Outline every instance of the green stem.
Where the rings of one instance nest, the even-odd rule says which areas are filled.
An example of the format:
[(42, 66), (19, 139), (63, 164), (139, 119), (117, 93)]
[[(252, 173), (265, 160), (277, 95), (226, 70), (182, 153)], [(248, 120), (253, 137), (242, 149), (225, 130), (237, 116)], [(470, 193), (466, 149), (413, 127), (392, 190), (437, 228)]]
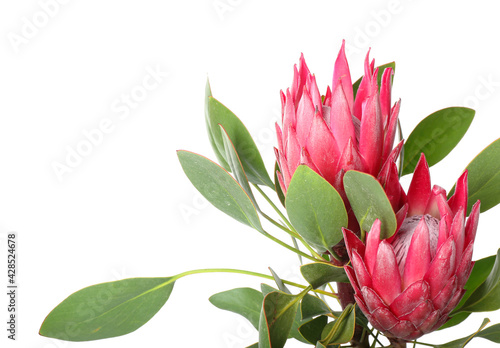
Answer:
[[(181, 273), (169, 278), (166, 282), (159, 285), (159, 287), (165, 286), (182, 278), (189, 275), (208, 273), (226, 273), (241, 274), (259, 277), (271, 280), (275, 280), (272, 276), (256, 272), (249, 271), (236, 269), (220, 268), (215, 268), (211, 269), (201, 269), (188, 271)], [(302, 289), (307, 289), (316, 293), (325, 295), (331, 297), (336, 298), (336, 295), (322, 290), (313, 290), (310, 285), (307, 286), (286, 280), (282, 280), (283, 283), (292, 286)]]
[(368, 329), (368, 330), (373, 337), (374, 337), (374, 341), (373, 343), (374, 345), (376, 341), (382, 348), (383, 346), (383, 345), (378, 339), (378, 337), (380, 333), (377, 329), (377, 333), (375, 336), (373, 333), (373, 328), (372, 330)]
[(419, 342), (415, 340), (414, 343), (415, 344), (417, 344), (427, 346), (433, 347), (436, 346), (431, 344), (420, 342)]
[(301, 242), (311, 253), (315, 258), (321, 259), (321, 256), (318, 254), (307, 244), (293, 227), (286, 217), (282, 213), (265, 193), (258, 185), (252, 184), (257, 190), (265, 199), (271, 206), (284, 222), (288, 227), (288, 229), (261, 211), (262, 216), (275, 225), (293, 237), (301, 241)]
[(258, 185), (253, 184), (253, 185), (257, 190), (265, 199), (271, 206), (291, 230), (294, 230), (291, 224), (288, 220), (276, 206), (272, 201)]
[(313, 261), (318, 261), (315, 258), (287, 244), (275, 237), (271, 235), (265, 231), (263, 231), (263, 234), (267, 237), (273, 241), (290, 250), (301, 256)]

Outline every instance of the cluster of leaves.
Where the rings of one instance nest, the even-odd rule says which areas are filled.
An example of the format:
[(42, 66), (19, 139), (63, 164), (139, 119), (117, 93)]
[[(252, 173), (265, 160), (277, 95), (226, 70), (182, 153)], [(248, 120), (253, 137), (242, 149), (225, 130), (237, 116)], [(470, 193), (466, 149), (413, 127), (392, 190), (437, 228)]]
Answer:
[[(238, 288), (213, 295), (210, 300), (216, 307), (237, 313), (247, 318), (259, 332), (259, 342), (250, 347), (281, 348), (290, 337), (320, 347), (337, 347), (352, 340), (356, 324), (372, 334), (367, 320), (355, 306), (349, 305), (341, 312), (333, 311), (324, 296), (336, 297), (334, 292), (325, 290), (330, 282), (349, 282), (342, 268), (334, 266), (327, 255), (335, 255), (331, 247), (342, 240), (342, 227), (347, 227), (347, 214), (342, 198), (330, 184), (308, 167), (299, 165), (291, 181), (285, 198), (275, 177), (273, 182), (267, 172), (260, 154), (250, 134), (238, 117), (212, 96), (211, 88), (207, 82), (205, 112), (208, 135), (219, 164), (190, 151), (178, 151), (178, 158), (187, 177), (206, 199), (226, 214), (312, 262), (301, 266), (301, 272), (308, 285), (298, 284), (282, 280), (271, 270), (271, 276), (245, 271), (225, 269), (196, 270), (165, 278), (135, 278), (94, 285), (72, 294), (48, 315), (39, 331), (41, 335), (72, 341), (88, 341), (124, 335), (137, 329), (153, 317), (168, 299), (177, 280), (187, 275), (206, 272), (237, 272), (275, 280), (278, 290), (263, 283), (260, 291), (248, 288)], [(454, 107), (437, 111), (424, 119), (411, 133), (405, 143), (400, 165), (400, 176), (413, 173), (420, 154), (424, 152), (430, 167), (442, 160), (460, 141), (472, 122), (474, 111), (466, 108)], [(396, 218), (383, 189), (374, 177), (355, 171), (348, 171), (344, 178), (344, 187), (351, 206), (362, 229), (368, 231), (376, 218), (382, 221), (382, 236), (387, 239), (396, 232)], [(500, 308), (500, 249), (497, 255), (477, 261), (466, 287), (467, 293), (452, 313), (452, 317), (441, 329), (459, 324), (473, 312), (492, 311)], [(467, 167), (469, 171), (469, 205), (480, 198), (482, 213), (500, 203), (500, 138), (482, 151)], [(481, 337), (500, 344), (500, 323), (483, 330), (489, 319), (478, 330), (465, 338), (434, 347), (463, 347), (474, 337)], [(263, 217), (293, 237), (293, 246), (280, 241), (265, 230), (259, 216)], [(262, 211), (253, 193), (251, 185), (260, 192), (280, 216), (282, 222), (275, 221)], [(287, 212), (287, 219), (258, 186), (268, 187), (277, 193)], [(285, 285), (289, 285), (302, 289), (298, 294), (293, 294)], [(311, 253), (306, 254), (298, 248), (298, 241)]]

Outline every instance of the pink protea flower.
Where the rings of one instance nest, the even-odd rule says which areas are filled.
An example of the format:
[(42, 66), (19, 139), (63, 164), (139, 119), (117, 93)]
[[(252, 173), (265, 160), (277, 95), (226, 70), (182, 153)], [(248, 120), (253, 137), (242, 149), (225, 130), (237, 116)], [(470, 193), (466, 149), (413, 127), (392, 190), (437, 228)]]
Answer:
[(282, 189), (285, 194), (292, 177), (297, 167), (302, 164), (309, 166), (336, 188), (345, 200), (345, 196), (342, 181), (344, 173), (349, 170), (357, 170), (371, 174), (379, 179), (383, 186), (390, 186), (388, 194), (394, 204), (395, 212), (401, 207), (401, 192), (395, 162), (401, 149), (401, 144), (393, 150), (393, 146), (400, 106), (399, 100), (391, 109), (391, 88), (393, 72), (392, 68), (386, 68), (383, 73), (379, 89), (377, 80), (378, 68), (374, 69), (374, 59), (370, 63), (368, 53), (365, 60), (364, 75), (355, 98), (349, 69), (345, 53), (344, 42), (335, 63), (332, 88), (328, 87), (324, 98), (319, 92), (315, 76), (311, 74), (302, 55), (299, 64), (299, 68), (295, 67), (292, 86), (285, 93), (281, 92), (282, 108), (282, 128), (276, 123), (278, 146), (275, 150), (279, 167), (278, 178)]
[(466, 222), (467, 198), (467, 170), (462, 174), (457, 183), (454, 195), (447, 201), (445, 190), (438, 186), (431, 187), (428, 165), (423, 154), (416, 168), (408, 193), (408, 215), (392, 238), (380, 241), (380, 221), (376, 220), (367, 236), (365, 245), (352, 231), (344, 229), (344, 237), (352, 265), (344, 267), (355, 292), (356, 302), (374, 327), (389, 336), (407, 340), (412, 340), (437, 329), (448, 320), (448, 316), (461, 299), (465, 291), (464, 287), (474, 264), (472, 260), (473, 247), (479, 216), (479, 200), (473, 207), (470, 215)]

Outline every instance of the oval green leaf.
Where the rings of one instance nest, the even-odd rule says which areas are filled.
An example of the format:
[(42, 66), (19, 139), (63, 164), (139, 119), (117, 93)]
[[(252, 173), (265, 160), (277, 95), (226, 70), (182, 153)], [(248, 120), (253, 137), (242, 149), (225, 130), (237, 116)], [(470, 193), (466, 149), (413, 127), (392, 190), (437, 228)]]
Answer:
[(321, 343), (326, 346), (333, 344), (341, 344), (349, 342), (352, 338), (354, 334), (355, 326), (355, 312), (353, 304), (348, 304), (339, 317), (334, 321), (327, 324), (323, 330), (321, 337)]
[(328, 317), (321, 315), (316, 318), (309, 321), (303, 324), (299, 327), (299, 331), (304, 338), (311, 344), (316, 344), (317, 341), (321, 340), (321, 335), (328, 321)]
[(295, 318), (301, 297), (300, 295), (292, 295), (277, 291), (267, 294), (264, 298), (260, 316), (259, 329), (259, 348), (282, 348), (285, 344), (287, 340)]
[(374, 221), (378, 218), (381, 222), (381, 239), (385, 239), (390, 237), (395, 233), (397, 225), (395, 214), (382, 186), (374, 177), (368, 174), (356, 171), (347, 171), (344, 176), (344, 186), (346, 194), (359, 224), (364, 231), (369, 231)]
[(133, 278), (94, 285), (75, 292), (51, 311), (42, 324), (39, 334), (43, 336), (69, 341), (89, 341), (125, 335), (136, 330), (152, 318), (166, 302), (170, 295), (174, 285), (174, 278)]
[(328, 263), (317, 262), (315, 263), (306, 264), (300, 267), (301, 273), (306, 281), (315, 289), (321, 286), (330, 282), (343, 282), (348, 283), (349, 281), (343, 267), (339, 267)]
[(234, 289), (218, 293), (211, 296), (209, 300), (213, 305), (221, 309), (236, 313), (246, 318), (258, 330), (261, 309), (264, 297), (263, 293), (251, 288), (237, 288)]
[(482, 323), (480, 327), (477, 331), (470, 335), (466, 337), (449, 342), (444, 344), (434, 345), (433, 346), (433, 347), (438, 348), (462, 348), (466, 346), (474, 337), (480, 337), (481, 331), (490, 321), (489, 319), (485, 318)]
[(479, 199), (481, 202), (480, 211), (484, 212), (500, 203), (500, 139), (497, 139), (487, 147), (472, 160), (466, 168), (468, 171), (468, 188), (469, 192), (468, 203), (468, 212), (470, 212), (474, 203)]
[(301, 317), (302, 320), (308, 320), (320, 315), (330, 314), (331, 310), (325, 302), (319, 298), (308, 294), (302, 299), (300, 307)]
[(256, 229), (261, 232), (263, 231), (256, 209), (248, 195), (238, 183), (233, 178), (230, 174), (217, 164), (202, 156), (188, 151), (179, 150), (177, 154), (182, 167), (185, 173), (191, 182), (200, 193), (211, 203), (217, 208), (240, 222)]
[(347, 227), (348, 220), (345, 206), (341, 197), (337, 191), (323, 178), (307, 166), (301, 165), (296, 170), (292, 178), (287, 191), (285, 203), (286, 208), (290, 221), (299, 234), (303, 237), (306, 242), (320, 252), (325, 252), (342, 240), (342, 227)]
[(249, 181), (255, 184), (268, 186), (274, 189), (274, 185), (269, 176), (266, 170), (261, 156), (250, 134), (239, 118), (225, 106), (213, 97), (208, 80), (207, 81), (205, 107), (205, 117), (210, 141), (216, 155), (221, 164), (226, 170), (230, 170), (225, 152), (223, 140), (219, 128), (219, 124), (223, 126), (234, 145), (246, 173)]
[(236, 180), (248, 195), (252, 201), (257, 210), (259, 210), (259, 208), (253, 194), (249, 184), (248, 180), (241, 162), (232, 142), (224, 128), (220, 124), (221, 136), (223, 141), (225, 153), (225, 157), (231, 170)]
[(415, 128), (409, 136), (404, 145), (404, 158), (402, 170), (403, 175), (413, 173), (422, 152), (425, 154), (429, 167), (434, 165), (447, 156), (460, 141), (467, 131), (474, 117), (475, 111), (471, 109), (463, 107), (450, 107), (435, 112), (422, 120)]
[(500, 250), (499, 248), (494, 265), (490, 273), (486, 279), (470, 296), (459, 310), (461, 312), (475, 312), (492, 311), (500, 309)]

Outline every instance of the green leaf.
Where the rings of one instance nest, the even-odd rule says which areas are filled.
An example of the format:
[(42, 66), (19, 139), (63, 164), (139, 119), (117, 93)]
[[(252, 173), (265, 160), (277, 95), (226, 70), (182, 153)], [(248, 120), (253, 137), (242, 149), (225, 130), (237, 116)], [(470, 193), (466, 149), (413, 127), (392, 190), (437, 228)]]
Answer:
[(277, 275), (271, 267), (269, 267), (269, 269), (277, 285), (279, 290), (285, 293), (290, 294), (292, 293), (290, 291), (283, 282), (281, 278)]
[(267, 294), (264, 298), (263, 306), (261, 311), (259, 327), (259, 348), (282, 348), (286, 342), (294, 321), (301, 297), (300, 295), (292, 295), (277, 291)]
[(330, 282), (349, 282), (349, 281), (343, 267), (335, 266), (329, 263), (315, 262), (317, 263), (312, 263), (301, 266), (300, 270), (302, 275), (307, 282), (315, 289), (321, 286)]
[[(301, 315), (299, 311), (297, 311), (289, 334), (289, 338), (294, 338), (302, 342), (307, 343), (307, 342), (302, 336), (298, 330), (299, 327), (302, 323), (301, 319)], [(274, 292), (278, 291), (278, 290), (268, 285), (263, 283), (261, 286), (262, 294), (265, 296), (270, 293), (274, 291)], [(311, 295), (305, 295), (306, 297)]]
[(301, 316), (301, 320), (308, 320), (312, 318), (317, 316), (331, 313), (330, 309), (326, 303), (318, 297), (308, 294), (302, 299), (300, 308)]
[(274, 189), (274, 186), (266, 170), (261, 156), (250, 134), (239, 118), (227, 108), (217, 100), (213, 98), (208, 81), (207, 82), (205, 105), (205, 115), (210, 142), (219, 161), (224, 168), (229, 170), (228, 160), (225, 154), (223, 140), (219, 128), (219, 124), (223, 126), (232, 141), (240, 159), (249, 181), (255, 184), (268, 186)]
[[(470, 213), (472, 206), (477, 200), (481, 201), (480, 211), (484, 212), (500, 203), (500, 139), (498, 139), (488, 146), (471, 161), (466, 168), (468, 171), (468, 213)], [(450, 191), (450, 195), (454, 193), (454, 188)]]
[(348, 220), (347, 215), (343, 201), (340, 195), (328, 182), (307, 166), (301, 165), (296, 170), (288, 187), (285, 204), (290, 221), (294, 227), (307, 243), (321, 252), (329, 250), (336, 244), (342, 240), (342, 227), (347, 227)]
[(71, 295), (50, 312), (43, 322), (39, 333), (43, 336), (69, 341), (89, 341), (125, 335), (136, 330), (152, 318), (166, 302), (170, 295), (174, 285), (173, 278), (131, 278), (122, 280), (98, 284), (79, 290)]
[(475, 312), (492, 311), (500, 309), (500, 248), (497, 253), (496, 259), (492, 270), (486, 279), (470, 296), (464, 304), (459, 310), (461, 312)]
[(219, 148), (215, 140), (213, 133), (210, 115), (209, 101), (212, 97), (212, 94), (208, 78), (207, 81), (205, 91), (205, 120), (207, 131), (208, 137), (213, 150), (216, 156), (218, 161), (222, 167), (229, 171), (230, 169), (229, 164), (226, 162), (224, 154), (224, 148), (222, 147)]
[(374, 177), (368, 174), (352, 170), (345, 173), (343, 181), (346, 194), (357, 219), (361, 227), (365, 231), (369, 231), (374, 221), (378, 218), (381, 222), (381, 239), (385, 239), (390, 237), (395, 233), (397, 225), (395, 214), (382, 186)]
[(299, 331), (302, 335), (308, 342), (315, 345), (317, 341), (321, 340), (321, 336), (322, 332), (328, 321), (328, 319), (326, 316), (322, 315), (303, 324), (299, 327)]
[(409, 136), (404, 145), (404, 159), (402, 171), (403, 175), (413, 173), (422, 152), (425, 154), (429, 167), (434, 165), (447, 156), (460, 141), (467, 131), (474, 117), (475, 111), (471, 109), (463, 107), (450, 107), (435, 112), (422, 120), (415, 128)]
[[(395, 68), (395, 62), (391, 62), (382, 65), (378, 67), (379, 71), (378, 72), (377, 80), (378, 82), (378, 86), (380, 86), (383, 73), (386, 68), (391, 67), (393, 70), (394, 72)], [(363, 77), (360, 77), (353, 85), (353, 94), (355, 98), (360, 84)]]
[(321, 337), (321, 343), (324, 345), (337, 344), (341, 344), (349, 342), (352, 338), (354, 334), (355, 324), (355, 312), (353, 304), (348, 304), (340, 316), (334, 321), (327, 324), (323, 330)]
[(252, 345), (245, 348), (258, 348), (259, 344), (257, 343), (256, 343)]
[(240, 160), (232, 142), (224, 128), (220, 125), (219, 125), (224, 146), (225, 152), (225, 157), (234, 176), (236, 180), (244, 190), (252, 201), (257, 210), (259, 209), (256, 201), (254, 197), (251, 189), (246, 175)]
[(451, 317), (445, 324), (440, 327), (440, 330), (454, 326), (463, 322), (471, 314), (466, 312), (461, 312), (460, 309), (466, 301), (472, 294), (486, 279), (490, 273), (492, 269), (497, 255), (493, 255), (486, 258), (476, 261), (470, 276), (464, 288), (466, 291), (462, 299), (450, 315)]
[(237, 288), (234, 289), (218, 293), (211, 296), (209, 300), (213, 305), (221, 309), (236, 313), (246, 318), (258, 330), (261, 309), (264, 297), (263, 293), (251, 288)]
[(480, 337), (491, 341), (496, 343), (500, 343), (500, 324), (495, 324), (483, 330), (476, 335), (476, 337)]
[(256, 209), (248, 195), (236, 181), (232, 178), (230, 174), (217, 164), (204, 157), (194, 153), (181, 150), (177, 152), (179, 160), (185, 173), (191, 182), (204, 197), (217, 208), (242, 223), (252, 227), (263, 233), (263, 231)]
[(478, 330), (474, 333), (466, 337), (459, 339), (443, 344), (437, 345), (433, 345), (433, 347), (438, 348), (462, 348), (466, 346), (474, 337), (478, 335), (483, 328), (491, 321), (487, 318), (482, 321), (483, 322)]
[(283, 192), (277, 175), (277, 171), (279, 171), (279, 166), (277, 162), (275, 164), (274, 176), (275, 186), (275, 190), (277, 194), (279, 199), (283, 206), (285, 206), (285, 196)]

